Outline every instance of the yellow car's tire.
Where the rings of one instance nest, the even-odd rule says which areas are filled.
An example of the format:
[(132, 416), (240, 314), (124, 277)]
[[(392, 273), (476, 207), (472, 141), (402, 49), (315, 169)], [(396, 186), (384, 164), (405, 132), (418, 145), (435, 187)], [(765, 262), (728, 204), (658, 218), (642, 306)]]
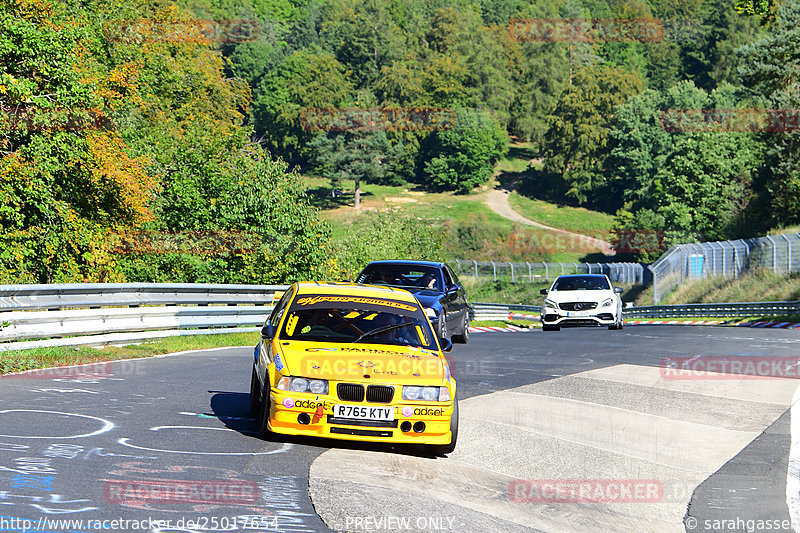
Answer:
[(425, 448), (427, 452), (433, 455), (444, 455), (452, 453), (454, 450), (456, 445), (458, 433), (458, 400), (456, 396), (454, 403), (454, 409), (452, 414), (450, 423), (451, 439), (450, 443), (445, 445), (426, 445)]
[(258, 414), (260, 409), (260, 390), (259, 381), (254, 368), (251, 377), (250, 400), (250, 410), (252, 414)]
[(271, 409), (270, 408), (270, 397), (269, 390), (266, 390), (260, 402), (260, 408), (258, 420), (259, 420), (259, 427), (258, 431), (261, 438), (267, 438), (271, 433), (268, 424)]

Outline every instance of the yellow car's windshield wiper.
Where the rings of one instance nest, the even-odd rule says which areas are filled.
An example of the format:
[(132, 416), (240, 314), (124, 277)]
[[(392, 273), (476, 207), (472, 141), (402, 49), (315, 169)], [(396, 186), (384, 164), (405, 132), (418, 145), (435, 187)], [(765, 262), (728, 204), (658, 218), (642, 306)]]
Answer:
[(402, 323), (389, 325), (380, 327), (370, 331), (364, 333), (351, 342), (355, 343), (365, 338), (387, 332), (414, 324), (413, 322), (404, 322)]

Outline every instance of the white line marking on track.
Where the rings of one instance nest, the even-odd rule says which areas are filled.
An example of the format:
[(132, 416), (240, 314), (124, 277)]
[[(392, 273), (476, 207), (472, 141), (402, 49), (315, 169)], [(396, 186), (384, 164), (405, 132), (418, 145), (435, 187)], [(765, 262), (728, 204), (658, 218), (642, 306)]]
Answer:
[(787, 472), (786, 489), (786, 501), (793, 529), (796, 533), (800, 528), (800, 407), (797, 406), (800, 401), (800, 386), (798, 386), (793, 397), (792, 404), (790, 411), (790, 434), (791, 440)]
[(30, 436), (8, 435), (0, 435), (0, 437), (27, 439), (71, 439), (95, 436), (109, 431), (115, 427), (115, 424), (107, 420), (97, 417), (87, 415), (70, 413), (41, 410), (15, 409), (0, 411), (0, 414), (15, 412), (44, 413), (85, 418), (101, 422), (104, 425), (100, 429), (91, 433), (77, 435), (63, 436)]
[[(136, 449), (147, 451), (167, 453), (197, 455), (226, 456), (252, 456), (269, 455), (287, 452), (294, 446), (290, 443), (283, 443), (280, 449), (264, 452), (200, 452), (176, 450), (171, 450), (151, 448), (134, 445), (129, 442), (130, 438), (120, 438), (117, 442), (122, 445)], [(152, 431), (158, 431), (164, 429), (194, 429), (220, 431), (239, 433), (249, 433), (226, 428), (216, 428), (197, 426), (158, 426), (149, 429)]]

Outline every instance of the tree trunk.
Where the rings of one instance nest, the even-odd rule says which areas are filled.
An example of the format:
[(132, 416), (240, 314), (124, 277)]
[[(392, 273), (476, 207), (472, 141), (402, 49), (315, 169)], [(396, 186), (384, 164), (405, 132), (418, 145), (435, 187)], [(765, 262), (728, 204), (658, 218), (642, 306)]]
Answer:
[(361, 208), (360, 207), (360, 179), (357, 177), (355, 177), (355, 187), (354, 185), (355, 191), (355, 198), (354, 207), (357, 209)]

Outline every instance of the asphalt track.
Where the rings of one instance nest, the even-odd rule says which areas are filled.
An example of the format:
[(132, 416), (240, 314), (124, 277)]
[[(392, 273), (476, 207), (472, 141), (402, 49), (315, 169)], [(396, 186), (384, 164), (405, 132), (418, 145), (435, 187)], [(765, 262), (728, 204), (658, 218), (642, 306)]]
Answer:
[[(78, 376), (67, 370), (0, 377), (0, 531), (119, 531), (178, 532), (226, 530), (233, 531), (791, 531), (788, 500), (793, 501), (797, 467), (790, 468), (790, 408), (799, 382), (791, 379), (741, 379), (719, 374), (671, 378), (662, 367), (666, 358), (734, 360), (800, 358), (797, 331), (699, 327), (639, 326), (617, 331), (589, 329), (476, 334), (449, 354), (462, 407), (459, 444), (451, 456), (430, 458), (417, 449), (276, 436), (267, 441), (257, 439), (247, 400), (252, 348), (231, 348), (91, 366), (92, 376)], [(625, 498), (605, 492), (606, 501), (587, 503), (566, 492), (535, 493), (532, 489), (560, 483), (618, 488), (623, 483), (657, 483), (658, 491)]]

